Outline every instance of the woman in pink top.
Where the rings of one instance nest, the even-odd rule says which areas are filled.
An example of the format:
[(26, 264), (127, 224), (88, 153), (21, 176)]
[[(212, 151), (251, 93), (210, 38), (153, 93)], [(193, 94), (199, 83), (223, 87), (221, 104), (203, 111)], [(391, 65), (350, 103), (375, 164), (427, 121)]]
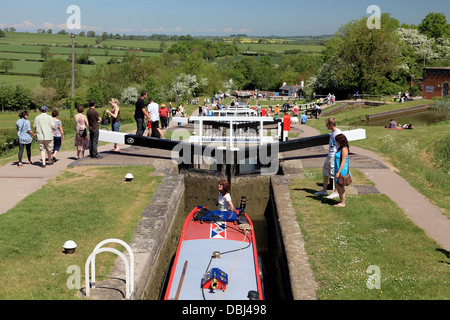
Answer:
[(87, 117), (83, 114), (84, 110), (84, 107), (80, 105), (77, 108), (78, 113), (75, 117), (76, 125), (76, 134), (74, 146), (78, 147), (77, 148), (77, 155), (76, 159), (79, 159), (84, 157), (84, 151), (88, 149), (89, 149), (89, 139), (87, 133), (88, 122)]

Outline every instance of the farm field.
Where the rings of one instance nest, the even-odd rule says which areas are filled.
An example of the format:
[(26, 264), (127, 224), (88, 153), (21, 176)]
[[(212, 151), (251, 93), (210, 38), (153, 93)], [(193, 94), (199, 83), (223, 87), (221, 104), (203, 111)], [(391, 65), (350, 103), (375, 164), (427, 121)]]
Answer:
[[(11, 59), (14, 66), (12, 70), (8, 70), (8, 74), (4, 74), (3, 70), (0, 70), (0, 84), (4, 85), (15, 84), (22, 84), (27, 88), (32, 89), (40, 83), (38, 76), (44, 59), (41, 56), (41, 50), (43, 46), (50, 46), (50, 52), (54, 58), (58, 58), (65, 59), (71, 55), (71, 48), (72, 42), (69, 35), (32, 33), (22, 33), (18, 32), (12, 33), (7, 32), (6, 37), (0, 38), (0, 61)], [(161, 41), (157, 40), (135, 40), (109, 39), (96, 44), (97, 38), (75, 36), (75, 53), (79, 55), (87, 51), (96, 64), (101, 64), (106, 63), (113, 57), (121, 58), (124, 57), (126, 50), (132, 50), (139, 56), (143, 58), (161, 54), (158, 52), (145, 52), (145, 50), (152, 50), (159, 49), (161, 45)], [(264, 44), (252, 42), (246, 43), (243, 39), (243, 43), (236, 44), (241, 51), (272, 52), (278, 54), (288, 50), (320, 53), (324, 47), (319, 45), (291, 44), (284, 44), (277, 42)], [(85, 74), (89, 74), (89, 72), (95, 68), (95, 65), (83, 65), (82, 67)], [(177, 42), (172, 41), (164, 41), (167, 49)], [(279, 57), (271, 57), (277, 61)], [(241, 55), (234, 58), (241, 59)], [(29, 75), (34, 77), (30, 79)]]
[[(25, 88), (32, 89), (40, 84), (40, 79), (38, 76), (44, 60), (41, 56), (41, 50), (43, 46), (50, 46), (50, 52), (54, 58), (58, 58), (65, 59), (71, 56), (71, 38), (67, 35), (49, 34), (13, 33), (7, 33), (6, 37), (0, 39), (0, 62), (8, 59), (13, 61), (13, 69), (9, 70), (7, 74), (0, 70), (0, 85), (24, 85)], [(127, 49), (136, 50), (136, 54), (143, 58), (160, 54), (158, 52), (144, 52), (138, 49), (158, 49), (160, 45), (160, 41), (145, 41), (111, 40), (102, 42), (102, 45), (119, 49), (108, 49), (95, 47), (97, 38), (75, 37), (75, 53), (78, 55), (87, 51), (97, 64), (107, 63), (112, 57), (116, 57), (120, 58), (124, 56)], [(81, 65), (85, 74), (89, 74), (96, 67), (93, 65)], [(172, 43), (167, 43), (168, 47)]]
[(27, 89), (32, 89), (39, 85), (41, 80), (39, 77), (33, 76), (25, 76), (9, 75), (5, 75), (0, 73), (0, 87), (4, 85), (22, 85)]

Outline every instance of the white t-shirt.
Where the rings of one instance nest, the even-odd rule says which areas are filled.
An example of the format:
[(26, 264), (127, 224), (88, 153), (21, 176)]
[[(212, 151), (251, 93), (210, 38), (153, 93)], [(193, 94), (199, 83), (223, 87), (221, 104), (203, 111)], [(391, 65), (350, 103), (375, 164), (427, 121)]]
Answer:
[(150, 118), (152, 122), (157, 121), (159, 121), (159, 106), (157, 103), (153, 102), (148, 105), (148, 111), (150, 115)]
[(228, 193), (225, 195), (223, 197), (221, 193), (219, 193), (218, 204), (218, 210), (221, 211), (230, 211), (230, 208), (228, 204), (228, 201), (231, 201), (231, 198), (230, 193)]
[(331, 131), (330, 135), (329, 144), (329, 155), (334, 156), (337, 150), (335, 138), (336, 138), (336, 136), (342, 133), (340, 129), (336, 129), (335, 131)]

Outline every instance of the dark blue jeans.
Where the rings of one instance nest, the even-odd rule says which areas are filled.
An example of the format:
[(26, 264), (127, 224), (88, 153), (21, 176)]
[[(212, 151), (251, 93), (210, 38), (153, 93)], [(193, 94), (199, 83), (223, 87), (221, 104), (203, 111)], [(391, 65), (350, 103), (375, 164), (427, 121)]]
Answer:
[(146, 125), (144, 119), (145, 118), (135, 118), (137, 127), (136, 135), (139, 136), (143, 136), (144, 133), (146, 129)]

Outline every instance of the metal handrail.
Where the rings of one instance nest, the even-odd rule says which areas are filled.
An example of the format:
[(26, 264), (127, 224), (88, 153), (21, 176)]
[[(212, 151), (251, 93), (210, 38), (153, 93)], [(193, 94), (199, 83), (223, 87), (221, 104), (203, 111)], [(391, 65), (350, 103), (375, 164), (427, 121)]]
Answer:
[[(89, 265), (91, 265), (91, 284), (94, 289), (96, 280), (95, 271), (95, 258), (98, 253), (105, 252), (109, 252), (116, 253), (122, 259), (125, 264), (126, 270), (126, 298), (129, 300), (134, 292), (134, 255), (132, 251), (130, 246), (125, 242), (119, 239), (108, 239), (101, 242), (96, 246), (86, 262), (85, 268), (86, 276), (85, 274), (86, 282), (86, 296), (90, 296), (89, 271)], [(115, 249), (111, 248), (102, 248), (102, 246), (110, 242), (122, 244), (127, 250), (129, 254), (130, 258), (130, 262), (128, 265), (128, 260), (123, 253)]]

